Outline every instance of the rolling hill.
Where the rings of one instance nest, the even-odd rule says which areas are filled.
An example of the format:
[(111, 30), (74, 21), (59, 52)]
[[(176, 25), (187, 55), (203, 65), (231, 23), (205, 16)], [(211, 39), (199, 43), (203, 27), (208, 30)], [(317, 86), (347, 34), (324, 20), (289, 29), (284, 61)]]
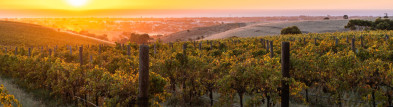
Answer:
[(198, 38), (202, 39), (203, 38), (222, 32), (223, 32), (241, 27), (247, 26), (247, 24), (245, 23), (229, 23), (227, 24), (223, 24), (211, 26), (203, 27), (198, 27), (187, 30), (182, 31), (171, 34), (161, 38), (160, 39), (165, 42), (186, 41), (190, 39), (194, 40)]
[[(188, 41), (189, 39), (196, 40), (194, 39), (201, 40), (211, 40), (228, 38), (233, 36), (240, 37), (252, 37), (272, 35), (280, 35), (281, 29), (291, 26), (298, 26), (303, 33), (318, 33), (333, 32), (337, 32), (348, 31), (344, 27), (348, 22), (350, 20), (315, 20), (313, 21), (294, 21), (272, 22), (261, 22), (239, 23), (230, 23), (223, 25), (219, 25), (203, 27), (194, 28), (189, 30), (182, 31), (171, 34), (160, 39), (165, 42), (182, 41)], [(197, 38), (202, 36), (204, 38)]]
[(5, 46), (37, 46), (70, 45), (77, 45), (98, 44), (109, 44), (109, 43), (91, 38), (89, 38), (65, 32), (59, 32), (54, 29), (49, 28), (38, 25), (22, 23), (18, 22), (2, 21), (0, 21), (0, 45)]

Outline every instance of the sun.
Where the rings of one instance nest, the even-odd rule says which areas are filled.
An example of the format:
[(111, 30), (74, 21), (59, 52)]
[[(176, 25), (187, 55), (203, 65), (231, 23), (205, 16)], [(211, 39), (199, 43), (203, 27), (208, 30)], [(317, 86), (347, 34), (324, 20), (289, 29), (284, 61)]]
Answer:
[(73, 6), (78, 7), (82, 6), (87, 4), (88, 0), (67, 0), (68, 3)]

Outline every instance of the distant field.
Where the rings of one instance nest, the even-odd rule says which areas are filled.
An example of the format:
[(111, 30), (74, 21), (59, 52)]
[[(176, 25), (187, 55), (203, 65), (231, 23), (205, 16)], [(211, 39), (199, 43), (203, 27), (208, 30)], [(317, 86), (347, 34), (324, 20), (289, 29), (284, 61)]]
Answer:
[(226, 38), (234, 36), (241, 37), (254, 37), (258, 36), (275, 35), (279, 35), (282, 29), (286, 27), (293, 26), (298, 26), (300, 30), (304, 33), (315, 33), (336, 32), (340, 32), (345, 31), (347, 30), (343, 28), (348, 22), (350, 20), (321, 20), (319, 21), (303, 21), (283, 22), (263, 23), (258, 23), (243, 27), (211, 35), (205, 38), (205, 40), (219, 39)]
[(4, 21), (0, 21), (0, 45), (7, 46), (41, 46), (62, 45), (72, 45), (93, 44), (104, 44), (106, 43), (102, 42), (92, 39), (86, 38), (79, 36), (67, 33), (61, 32), (57, 32), (56, 30), (44, 27), (37, 25), (23, 23), (15, 22)]

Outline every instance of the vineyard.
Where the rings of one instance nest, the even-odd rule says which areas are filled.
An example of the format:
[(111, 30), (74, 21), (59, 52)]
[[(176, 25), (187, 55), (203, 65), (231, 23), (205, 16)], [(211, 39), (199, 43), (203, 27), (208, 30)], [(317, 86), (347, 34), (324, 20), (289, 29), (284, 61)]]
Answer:
[[(140, 69), (148, 69), (148, 101), (150, 106), (266, 106), (270, 107), (281, 105), (283, 90), (282, 82), (288, 82), (289, 90), (289, 102), (297, 104), (331, 106), (391, 106), (393, 98), (393, 48), (392, 31), (366, 31), (362, 32), (344, 32), (313, 34), (270, 36), (255, 38), (234, 38), (218, 40), (168, 43), (150, 43), (147, 54), (149, 66), (140, 68), (140, 46), (133, 44), (118, 44), (114, 46), (103, 45), (63, 46), (54, 45), (42, 47), (1, 47), (0, 57), (1, 75), (18, 79), (18, 84), (29, 89), (43, 89), (49, 91), (52, 97), (65, 100), (67, 104), (72, 104), (76, 106), (135, 106), (138, 102), (138, 95), (142, 94), (139, 89), (145, 85), (139, 85)], [(290, 46), (289, 78), (282, 76), (282, 42), (289, 42)]]

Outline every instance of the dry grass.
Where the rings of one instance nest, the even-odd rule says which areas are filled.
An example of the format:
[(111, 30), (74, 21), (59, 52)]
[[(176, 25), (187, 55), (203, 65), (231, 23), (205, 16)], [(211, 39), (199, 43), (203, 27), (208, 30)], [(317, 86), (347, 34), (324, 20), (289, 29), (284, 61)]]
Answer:
[(16, 85), (13, 84), (11, 79), (8, 79), (0, 78), (0, 84), (3, 84), (5, 86), (9, 93), (10, 94), (14, 95), (15, 97), (20, 103), (23, 107), (45, 107), (45, 105), (41, 102), (36, 99), (32, 96), (16, 86)]

